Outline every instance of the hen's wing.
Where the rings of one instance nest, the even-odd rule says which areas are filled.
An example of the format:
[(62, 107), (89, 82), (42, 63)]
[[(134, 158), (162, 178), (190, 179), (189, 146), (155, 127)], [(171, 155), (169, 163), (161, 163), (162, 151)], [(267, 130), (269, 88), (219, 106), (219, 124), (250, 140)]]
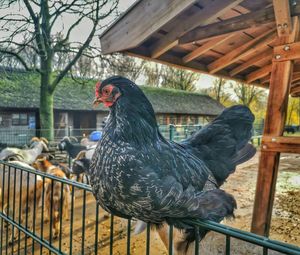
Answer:
[(146, 153), (140, 153), (139, 158), (143, 161), (146, 166), (151, 166), (152, 170), (161, 178), (164, 178), (166, 176), (171, 176), (182, 185), (183, 189), (185, 189), (189, 186), (193, 186), (196, 190), (201, 191), (208, 180), (209, 176), (211, 176), (211, 181), (215, 181), (211, 172), (203, 161), (195, 156), (183, 147), (178, 144), (170, 142), (162, 141), (160, 144), (160, 148), (155, 150), (154, 149), (150, 150)]
[[(199, 191), (189, 184), (186, 188), (172, 175), (159, 176), (156, 172), (164, 172), (157, 169), (153, 169), (152, 166), (146, 165), (142, 160), (129, 160), (125, 163), (127, 171), (122, 173), (119, 177), (122, 183), (119, 183), (117, 197), (115, 197), (116, 201), (123, 201), (123, 203), (119, 204), (117, 210), (146, 222), (160, 223), (164, 220), (170, 221), (179, 227), (182, 218), (195, 218), (209, 220), (220, 221), (225, 217), (231, 215), (236, 205), (234, 198), (230, 195), (219, 189), (215, 189), (204, 191)], [(206, 184), (209, 184), (210, 180), (206, 180)]]

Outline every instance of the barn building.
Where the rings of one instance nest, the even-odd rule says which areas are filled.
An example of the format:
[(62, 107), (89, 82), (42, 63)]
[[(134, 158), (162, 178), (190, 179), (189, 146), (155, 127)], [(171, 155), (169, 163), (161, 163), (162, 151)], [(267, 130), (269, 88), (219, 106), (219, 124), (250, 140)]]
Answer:
[[(18, 130), (28, 129), (35, 133), (35, 129), (39, 129), (39, 80), (35, 74), (17, 73), (4, 76), (0, 79), (0, 89), (2, 92), (0, 95), (0, 131), (2, 134), (0, 137), (2, 143), (9, 143), (12, 136), (18, 136), (19, 141), (23, 141)], [(84, 85), (76, 83), (74, 80), (67, 78), (57, 87), (54, 98), (54, 109), (55, 137), (61, 137), (69, 127), (78, 131), (76, 135), (82, 135), (78, 133), (88, 133), (96, 129), (100, 130), (104, 119), (108, 114), (108, 109), (100, 106), (93, 110), (92, 103), (94, 96), (94, 91), (95, 81), (89, 81)], [(198, 124), (202, 125), (218, 115), (222, 111), (223, 106), (213, 99), (206, 95), (176, 90), (141, 86), (142, 89), (150, 100), (154, 108), (159, 125), (175, 124), (190, 125)], [(6, 130), (13, 131), (11, 135), (7, 135)]]

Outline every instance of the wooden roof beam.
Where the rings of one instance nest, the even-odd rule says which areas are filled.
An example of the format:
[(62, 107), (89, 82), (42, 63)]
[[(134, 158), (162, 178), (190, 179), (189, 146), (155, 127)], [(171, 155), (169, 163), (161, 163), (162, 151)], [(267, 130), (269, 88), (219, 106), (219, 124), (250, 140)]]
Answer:
[(183, 62), (186, 63), (204, 54), (215, 47), (221, 44), (233, 36), (235, 34), (229, 34), (231, 35), (223, 36), (223, 38), (216, 38), (209, 41), (204, 44), (190, 53), (183, 57)]
[(267, 85), (265, 84), (270, 82), (270, 75), (267, 75), (267, 76), (260, 78), (260, 83), (265, 85)]
[(293, 86), (291, 88), (290, 92), (291, 96), (298, 96), (300, 93), (300, 83), (298, 83)]
[[(292, 86), (296, 86), (299, 83), (300, 79), (300, 72), (298, 71), (297, 71), (293, 73), (292, 78)], [(269, 75), (265, 77), (264, 76), (261, 80), (260, 78), (260, 81), (262, 84), (270, 82), (270, 75)]]
[(210, 64), (208, 66), (209, 73), (213, 74), (244, 57), (248, 56), (248, 55), (252, 54), (271, 42), (275, 39), (274, 29), (266, 31), (257, 37), (243, 44), (239, 47), (231, 51), (225, 55), (219, 58)]
[[(179, 44), (192, 43), (190, 42), (205, 40), (214, 38), (218, 36), (235, 32), (242, 31), (255, 27), (260, 27), (261, 25), (274, 23), (275, 17), (273, 6), (268, 8), (257, 11), (245, 14), (228, 19), (218, 22), (204, 26), (200, 26), (188, 32), (179, 38)], [(292, 16), (300, 15), (300, 4), (296, 4), (291, 10)]]
[(294, 83), (298, 81), (300, 81), (300, 72), (294, 72), (292, 78), (292, 83)]
[(206, 25), (213, 21), (218, 17), (223, 15), (225, 13), (230, 9), (234, 7), (244, 0), (220, 0), (210, 1), (206, 0), (201, 2), (203, 5), (204, 9), (199, 9), (199, 11), (194, 14), (189, 16), (186, 20), (178, 20), (176, 28), (171, 31), (162, 38), (156, 43), (153, 45), (151, 55), (152, 58), (157, 58), (178, 44), (178, 38), (190, 30), (196, 27), (202, 25), (200, 26)]
[(258, 79), (262, 78), (267, 75), (271, 73), (272, 68), (272, 64), (265, 66), (253, 72), (248, 75), (247, 74), (246, 81), (248, 83), (250, 83)]
[(270, 48), (269, 47), (266, 51), (262, 52), (259, 53), (250, 59), (248, 60), (244, 63), (235, 68), (230, 72), (230, 76), (233, 76), (245, 70), (249, 67), (255, 65), (260, 62), (267, 59), (271, 59), (272, 53), (273, 55), (273, 50)]
[(168, 0), (164, 1), (154, 0), (144, 0), (142, 1), (138, 1), (108, 29), (100, 36), (101, 46), (103, 53), (105, 54), (123, 50), (135, 47), (140, 44), (155, 32), (186, 9), (196, 2), (196, 0)]
[(289, 0), (273, 0), (273, 4), (275, 15), (276, 22), (278, 35), (279, 37), (284, 36), (286, 36), (290, 34), (292, 30), (292, 25), (290, 7)]
[[(146, 60), (155, 62), (171, 66), (182, 69), (186, 69), (191, 71), (196, 72), (203, 74), (208, 74), (207, 66), (199, 62), (200, 61), (193, 60), (187, 63), (183, 63), (183, 62), (182, 58), (176, 56), (168, 52), (165, 54), (156, 59), (151, 58), (150, 54), (149, 49), (143, 46), (140, 46), (140, 47), (123, 52), (126, 54), (134, 57), (138, 57)], [(227, 71), (222, 70), (222, 71), (218, 73), (218, 77), (226, 79), (230, 79), (239, 82), (243, 83), (244, 81), (244, 77), (240, 76), (230, 77)], [(268, 88), (258, 83), (257, 83), (252, 84), (259, 87)]]

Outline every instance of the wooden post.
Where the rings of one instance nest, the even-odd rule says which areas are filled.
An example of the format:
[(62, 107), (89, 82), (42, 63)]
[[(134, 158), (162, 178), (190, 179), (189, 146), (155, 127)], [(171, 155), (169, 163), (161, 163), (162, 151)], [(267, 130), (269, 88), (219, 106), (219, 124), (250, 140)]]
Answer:
[[(276, 182), (277, 178), (280, 153), (267, 150), (267, 144), (262, 143), (262, 148), (259, 166), (253, 215), (251, 231), (257, 234), (268, 236), (269, 234), (272, 210), (275, 192)], [(285, 124), (288, 100), (293, 69), (293, 62), (290, 60), (279, 62), (274, 59), (279, 57), (275, 55), (272, 64), (269, 95), (267, 112), (264, 131), (264, 136), (269, 136), (273, 137), (282, 136)], [(297, 17), (293, 19), (293, 31), (289, 36), (285, 36), (280, 37), (280, 45), (284, 46), (287, 43), (295, 42), (298, 38), (299, 26), (299, 19)]]

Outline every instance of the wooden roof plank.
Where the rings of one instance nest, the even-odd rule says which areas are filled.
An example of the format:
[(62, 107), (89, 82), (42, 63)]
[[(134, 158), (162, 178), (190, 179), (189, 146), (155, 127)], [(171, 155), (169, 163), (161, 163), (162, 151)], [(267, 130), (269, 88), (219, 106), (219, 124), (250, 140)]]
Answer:
[(202, 1), (201, 4), (206, 3), (203, 9), (199, 9), (199, 12), (192, 15), (185, 20), (177, 20), (178, 25), (175, 29), (171, 31), (167, 34), (152, 47), (152, 51), (151, 56), (153, 58), (157, 58), (163, 54), (175, 45), (178, 44), (178, 38), (190, 30), (200, 25), (206, 25), (213, 21), (220, 16), (230, 9), (242, 2), (244, 0), (218, 0), (213, 2), (209, 1)]
[(186, 63), (200, 56), (213, 48), (218, 45), (224, 42), (233, 36), (235, 34), (232, 34), (225, 36), (222, 38), (216, 38), (212, 40), (209, 41), (193, 51), (185, 56), (184, 58), (183, 56), (183, 62)]
[(270, 75), (268, 75), (260, 79), (260, 83), (263, 84), (265, 84), (270, 82)]
[(293, 83), (297, 81), (300, 81), (300, 72), (294, 72), (292, 77), (292, 81)]
[(267, 44), (271, 42), (270, 41), (274, 40), (274, 29), (266, 31), (259, 36), (243, 44), (239, 47), (220, 58), (216, 60), (212, 63), (208, 65), (208, 69), (211, 74), (213, 74), (242, 58), (256, 51), (261, 47), (262, 47)]
[(231, 76), (233, 76), (243, 71), (249, 67), (254, 65), (257, 63), (266, 59), (271, 59), (272, 53), (273, 55), (273, 50), (270, 48), (263, 52), (261, 52), (259, 53), (244, 63), (233, 69), (230, 73)]
[(278, 36), (280, 37), (282, 36), (286, 36), (290, 34), (292, 30), (292, 26), (291, 15), (290, 9), (289, 0), (273, 0), (273, 4), (275, 15), (275, 20), (276, 20)]
[[(135, 47), (140, 44), (155, 32), (159, 30), (163, 26), (186, 9), (196, 2), (196, 0), (167, 0), (163, 1), (155, 0), (142, 0), (144, 1), (139, 1), (107, 30), (100, 36), (101, 47), (104, 54), (120, 51)], [(144, 15), (146, 11), (147, 15)]]
[(250, 83), (267, 75), (271, 72), (272, 68), (272, 64), (265, 66), (247, 75), (246, 80), (247, 83)]
[[(221, 35), (227, 34), (235, 32), (242, 31), (249, 29), (249, 28), (258, 27), (265, 24), (271, 24), (275, 21), (275, 16), (273, 7), (269, 7), (261, 10), (241, 15), (228, 19), (218, 22), (214, 23), (204, 26), (200, 26), (188, 32), (179, 38), (179, 44), (183, 44), (188, 43), (195, 41), (199, 41), (217, 37)], [(298, 4), (291, 9), (291, 16), (296, 16), (300, 14), (300, 5)]]
[(272, 7), (270, 8), (264, 9), (253, 13), (249, 13), (238, 16), (218, 22), (204, 26), (200, 26), (190, 31), (184, 35), (179, 38), (179, 44), (183, 44), (208, 38), (226, 34), (234, 32), (242, 31), (254, 27), (258, 27), (264, 24), (274, 22), (274, 11)]
[(296, 84), (294, 85), (296, 86), (291, 87), (290, 93), (292, 97), (293, 95), (294, 97), (297, 96), (299, 96), (300, 92), (300, 83)]

